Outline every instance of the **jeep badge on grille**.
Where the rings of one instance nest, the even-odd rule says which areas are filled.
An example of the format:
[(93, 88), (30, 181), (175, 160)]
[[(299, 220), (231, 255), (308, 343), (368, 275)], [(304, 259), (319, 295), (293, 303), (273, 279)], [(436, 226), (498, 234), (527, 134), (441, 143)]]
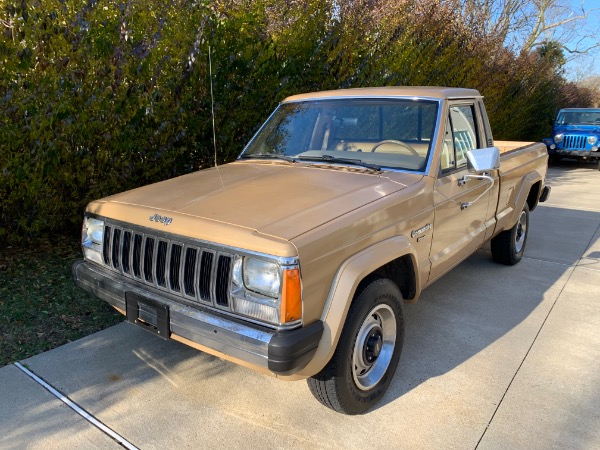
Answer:
[(155, 214), (149, 218), (150, 221), (159, 222), (157, 223), (162, 223), (166, 226), (172, 223), (173, 219), (169, 217), (165, 216), (162, 216), (158, 214)]

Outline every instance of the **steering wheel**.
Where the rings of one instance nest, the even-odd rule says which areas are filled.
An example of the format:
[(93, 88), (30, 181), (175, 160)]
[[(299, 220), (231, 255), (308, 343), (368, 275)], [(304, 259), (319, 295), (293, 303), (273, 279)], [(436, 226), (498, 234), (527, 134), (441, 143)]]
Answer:
[(371, 150), (371, 152), (375, 152), (375, 150), (379, 147), (384, 144), (395, 144), (403, 147), (407, 149), (411, 153), (416, 156), (420, 156), (412, 146), (401, 141), (397, 140), (383, 140), (375, 144)]

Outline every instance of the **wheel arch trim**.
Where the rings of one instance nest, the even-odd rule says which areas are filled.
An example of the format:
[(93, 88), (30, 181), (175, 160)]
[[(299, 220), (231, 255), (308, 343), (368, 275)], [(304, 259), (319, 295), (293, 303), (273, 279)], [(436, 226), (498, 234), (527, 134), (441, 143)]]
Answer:
[(358, 286), (363, 279), (384, 265), (396, 259), (407, 255), (411, 257), (415, 279), (415, 300), (420, 295), (420, 284), (416, 250), (408, 238), (403, 236), (396, 236), (373, 245), (350, 257), (340, 266), (333, 280), (321, 318), (324, 325), (324, 330), (316, 352), (310, 363), (302, 371), (302, 376), (311, 376), (321, 371), (332, 357), (339, 341), (351, 302)]
[[(510, 229), (515, 225), (528, 198), (532, 187), (537, 183), (543, 180), (543, 176), (536, 171), (532, 171), (523, 177), (518, 191), (515, 197), (515, 207), (510, 215), (510, 219), (506, 223), (506, 229)], [(543, 186), (540, 186), (540, 193), (543, 188)]]

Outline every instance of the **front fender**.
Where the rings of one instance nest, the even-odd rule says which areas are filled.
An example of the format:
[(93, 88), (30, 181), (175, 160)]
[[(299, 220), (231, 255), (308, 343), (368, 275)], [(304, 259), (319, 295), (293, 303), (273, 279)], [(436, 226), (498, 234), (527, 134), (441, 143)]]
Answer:
[(367, 276), (382, 266), (402, 256), (410, 255), (413, 265), (416, 284), (416, 299), (420, 293), (420, 284), (416, 250), (407, 237), (397, 236), (375, 244), (348, 258), (339, 268), (333, 281), (321, 318), (324, 325), (324, 330), (316, 352), (310, 363), (300, 372), (289, 379), (307, 378), (321, 371), (333, 355), (340, 337), (348, 312), (351, 303), (359, 283)]

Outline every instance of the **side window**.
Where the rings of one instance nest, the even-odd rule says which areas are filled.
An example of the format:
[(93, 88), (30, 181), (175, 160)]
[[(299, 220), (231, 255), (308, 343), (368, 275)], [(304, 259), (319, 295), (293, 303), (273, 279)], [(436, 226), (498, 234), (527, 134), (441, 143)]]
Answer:
[[(443, 171), (464, 168), (467, 164), (466, 152), (480, 147), (475, 118), (475, 112), (474, 105), (456, 105), (450, 107), (449, 119), (447, 124), (442, 153), (442, 160), (441, 165)], [(446, 157), (445, 153), (450, 153)]]

